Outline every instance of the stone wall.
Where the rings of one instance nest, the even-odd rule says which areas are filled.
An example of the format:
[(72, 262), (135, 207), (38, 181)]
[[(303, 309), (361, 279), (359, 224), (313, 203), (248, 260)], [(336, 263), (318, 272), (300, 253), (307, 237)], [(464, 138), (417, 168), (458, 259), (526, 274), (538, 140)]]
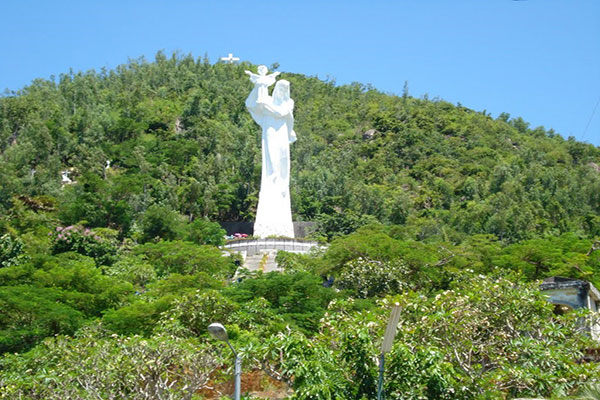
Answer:
[[(253, 233), (253, 222), (235, 221), (227, 221), (223, 222), (218, 222), (224, 230), (225, 229), (227, 235), (232, 235), (236, 233), (243, 233), (251, 236)], [(293, 222), (294, 230), (294, 236), (297, 238), (305, 238), (316, 229), (316, 222), (304, 221), (297, 221)]]

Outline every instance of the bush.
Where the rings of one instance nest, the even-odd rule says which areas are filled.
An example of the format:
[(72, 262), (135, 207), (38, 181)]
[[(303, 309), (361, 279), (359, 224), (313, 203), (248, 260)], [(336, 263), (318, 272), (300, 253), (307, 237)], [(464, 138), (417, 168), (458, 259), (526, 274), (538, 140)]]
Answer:
[(469, 393), (465, 394), (461, 393), (459, 382), (454, 378), (460, 376), (455, 370), (453, 365), (445, 360), (445, 353), (433, 347), (413, 348), (398, 343), (387, 357), (389, 361), (386, 370), (386, 397), (392, 399), (458, 399), (471, 397)]
[(135, 287), (143, 289), (146, 285), (156, 279), (156, 272), (152, 265), (139, 256), (124, 256), (111, 266), (104, 268), (105, 275), (121, 280), (129, 282), (135, 286)]
[(329, 240), (341, 236), (349, 234), (355, 231), (359, 228), (366, 225), (377, 223), (377, 219), (370, 215), (359, 214), (351, 210), (346, 210), (342, 212), (336, 212), (332, 214), (320, 214), (316, 216), (317, 228), (314, 235), (326, 237)]
[(83, 312), (88, 316), (99, 316), (104, 310), (120, 306), (123, 302), (132, 292), (133, 288), (131, 284), (103, 274), (91, 258), (70, 252), (71, 253), (62, 253), (56, 256), (43, 258), (36, 265), (37, 269), (29, 270), (30, 276), (22, 279), (27, 279), (33, 284), (40, 287), (59, 288), (63, 291), (62, 301), (76, 309)]
[(146, 291), (132, 298), (132, 303), (115, 310), (108, 311), (104, 316), (103, 323), (109, 329), (120, 334), (138, 334), (150, 336), (164, 313), (171, 315), (170, 311), (176, 302), (180, 302), (183, 297), (193, 295), (197, 290), (218, 289), (222, 287), (224, 283), (210, 276), (204, 272), (199, 272), (192, 275), (185, 275), (173, 273), (162, 279), (157, 280), (149, 284)]
[(186, 240), (187, 240), (200, 245), (204, 244), (206, 245), (221, 246), (225, 244), (225, 238), (226, 232), (218, 223), (198, 218), (186, 227)]
[(315, 332), (330, 300), (335, 297), (335, 291), (322, 287), (322, 280), (317, 276), (304, 272), (300, 272), (292, 274), (284, 274), (276, 272), (272, 272), (253, 278), (246, 279), (238, 284), (227, 289), (227, 293), (232, 299), (241, 304), (260, 297), (266, 299), (273, 311), (280, 315), (287, 321), (294, 324), (305, 333), (310, 334)]
[(224, 257), (219, 249), (214, 247), (205, 245), (201, 246), (189, 242), (179, 241), (162, 241), (157, 243), (149, 243), (136, 247), (133, 251), (134, 254), (142, 256), (155, 268), (159, 277), (163, 277), (170, 273), (191, 274), (199, 272), (205, 272), (218, 277), (228, 277), (232, 275), (236, 267), (230, 257)]
[(335, 282), (336, 286), (342, 289), (350, 289), (358, 298), (365, 298), (382, 295), (399, 293), (404, 289), (408, 287), (407, 280), (409, 270), (404, 263), (399, 259), (392, 262), (388, 261), (381, 261), (359, 258), (358, 259), (350, 261), (343, 267), (339, 277)]
[(146, 399), (187, 400), (198, 399), (196, 392), (208, 385), (212, 373), (222, 361), (211, 347), (193, 340), (186, 340), (162, 337), (152, 338), (109, 336), (97, 329), (86, 329), (75, 338), (59, 336), (48, 340), (31, 352), (23, 355), (11, 355), (0, 361), (0, 399), (37, 399), (52, 400), (75, 399), (89, 400), (94, 399), (120, 399), (141, 400)]
[(593, 345), (587, 337), (580, 332), (582, 315), (573, 313), (558, 317), (553, 314), (553, 307), (539, 290), (537, 283), (516, 285), (509, 280), (461, 272), (457, 277), (451, 289), (443, 291), (432, 297), (427, 297), (413, 293), (407, 293), (396, 298), (404, 309), (401, 315), (396, 343), (404, 343), (412, 349), (419, 348), (425, 343), (429, 349), (442, 352), (444, 361), (452, 364), (456, 373), (455, 377), (466, 389), (460, 396), (475, 397), (485, 394), (500, 397), (564, 397), (580, 384), (599, 372), (598, 364), (581, 365), (577, 362), (583, 358), (582, 350)]
[(90, 229), (72, 225), (65, 227), (58, 226), (52, 234), (52, 253), (55, 254), (72, 251), (87, 256), (91, 257), (95, 260), (97, 265), (110, 265), (115, 261), (117, 252), (117, 246), (115, 242), (111, 240), (103, 238)]
[(171, 310), (163, 314), (161, 323), (160, 332), (165, 333), (179, 337), (195, 337), (207, 335), (207, 327), (213, 322), (219, 322), (227, 325), (238, 306), (219, 292), (215, 290), (208, 290), (203, 292), (199, 290), (194, 293), (189, 294), (175, 301)]
[(198, 289), (221, 289), (225, 283), (223, 279), (220, 280), (216, 277), (214, 277), (205, 272), (198, 272), (190, 275), (186, 274), (172, 273), (166, 277), (158, 280), (148, 285), (148, 290), (145, 294), (146, 297), (156, 299), (168, 295), (183, 295)]
[(140, 241), (143, 243), (157, 240), (155, 239), (174, 240), (181, 237), (183, 228), (183, 217), (176, 212), (166, 207), (157, 205), (151, 205), (143, 215), (140, 222), (141, 232)]
[(24, 351), (35, 345), (45, 337), (57, 334), (71, 334), (83, 323), (83, 314), (72, 307), (62, 302), (64, 295), (60, 289), (52, 288), (42, 288), (25, 285), (20, 286), (0, 287), (0, 341), (0, 353)]
[(24, 244), (19, 238), (15, 238), (7, 234), (3, 234), (5, 235), (0, 236), (0, 267), (7, 267), (19, 264), (27, 260), (28, 257), (24, 255)]
[(171, 308), (174, 300), (174, 296), (166, 296), (154, 301), (148, 302), (142, 301), (138, 301), (115, 310), (111, 310), (106, 312), (102, 320), (104, 326), (108, 329), (122, 335), (132, 335), (137, 334), (149, 337), (154, 329), (158, 320), (160, 319), (161, 314)]

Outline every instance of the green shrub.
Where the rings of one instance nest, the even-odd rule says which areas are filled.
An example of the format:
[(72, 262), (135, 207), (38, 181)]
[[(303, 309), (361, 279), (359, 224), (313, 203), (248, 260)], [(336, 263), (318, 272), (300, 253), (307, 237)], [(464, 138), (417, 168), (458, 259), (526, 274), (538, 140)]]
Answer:
[(184, 295), (199, 289), (221, 289), (225, 284), (224, 280), (212, 276), (205, 272), (198, 272), (193, 274), (186, 274), (172, 273), (162, 279), (157, 280), (148, 285), (148, 290), (145, 294), (146, 297), (151, 298), (159, 298), (168, 295)]
[(129, 282), (138, 288), (144, 288), (147, 284), (156, 280), (156, 272), (152, 265), (139, 256), (123, 256), (111, 266), (104, 268), (104, 273), (108, 276), (121, 280)]
[(332, 289), (324, 288), (320, 277), (304, 272), (299, 272), (291, 274), (284, 274), (277, 272), (272, 272), (253, 278), (249, 278), (231, 287), (227, 288), (226, 293), (232, 299), (241, 304), (260, 297), (267, 300), (272, 310), (307, 334), (312, 334), (318, 329), (319, 323), (324, 314), (329, 301), (335, 297), (335, 293)]
[(3, 234), (5, 235), (0, 236), (0, 268), (5, 267), (16, 265), (23, 262), (29, 258), (24, 254), (24, 246), (23, 241), (8, 234)]
[(25, 285), (20, 286), (0, 287), (0, 342), (0, 354), (7, 352), (17, 352), (27, 350), (46, 337), (58, 334), (70, 334), (80, 327), (84, 319), (83, 313), (64, 303), (64, 293), (58, 288), (42, 288)]
[(114, 310), (106, 312), (102, 320), (104, 326), (108, 329), (119, 334), (126, 335), (132, 335), (137, 334), (149, 337), (154, 329), (162, 313), (171, 308), (175, 297), (173, 296), (165, 296), (153, 301), (148, 302), (141, 300)]
[(471, 397), (471, 393), (462, 393), (460, 383), (456, 378), (460, 376), (455, 369), (453, 364), (445, 360), (445, 353), (432, 346), (424, 346), (420, 348), (410, 348), (405, 345), (398, 343), (387, 356), (388, 361), (386, 369), (386, 398), (395, 399), (458, 399)]
[(198, 272), (205, 272), (214, 276), (221, 277), (231, 276), (235, 270), (235, 265), (230, 257), (224, 257), (220, 249), (210, 246), (204, 245), (200, 246), (190, 242), (178, 241), (161, 241), (157, 243), (149, 243), (136, 247), (133, 251), (134, 254), (142, 256), (155, 268), (158, 276), (163, 277), (170, 273), (191, 274)]
[(195, 337), (207, 335), (207, 327), (214, 322), (219, 322), (226, 325), (230, 322), (232, 315), (239, 306), (229, 299), (223, 296), (219, 291), (213, 290), (199, 291), (189, 294), (178, 299), (174, 303), (171, 309), (163, 314), (159, 332), (166, 333), (180, 337)]
[(168, 240), (174, 240), (180, 238), (183, 232), (183, 217), (176, 212), (166, 207), (158, 205), (151, 205), (143, 215), (140, 222), (141, 233), (140, 240), (143, 243), (159, 239)]
[(88, 400), (95, 399), (133, 399), (195, 400), (200, 398), (196, 392), (209, 385), (212, 373), (223, 361), (211, 347), (198, 341), (164, 337), (151, 338), (110, 336), (101, 330), (95, 329), (86, 329), (74, 338), (61, 336), (49, 339), (29, 353), (18, 355), (9, 355), (0, 361), (0, 399), (36, 399), (53, 400), (76, 399)]
[(339, 278), (335, 280), (335, 285), (342, 289), (350, 289), (357, 297), (362, 298), (400, 293), (404, 289), (408, 288), (407, 280), (409, 271), (405, 264), (400, 259), (393, 261), (381, 261), (359, 258), (345, 264), (340, 273)]
[(217, 246), (221, 246), (225, 244), (225, 238), (226, 232), (218, 223), (198, 218), (186, 226), (186, 240), (197, 244), (204, 245), (202, 244)]

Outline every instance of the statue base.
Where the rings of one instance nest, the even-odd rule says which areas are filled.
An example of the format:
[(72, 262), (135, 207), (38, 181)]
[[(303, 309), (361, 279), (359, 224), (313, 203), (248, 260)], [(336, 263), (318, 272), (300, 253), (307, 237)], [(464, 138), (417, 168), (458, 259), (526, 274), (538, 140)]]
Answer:
[(281, 237), (294, 238), (294, 226), (291, 220), (289, 222), (261, 221), (257, 220), (254, 225), (254, 231), (253, 235), (258, 238), (277, 237)]

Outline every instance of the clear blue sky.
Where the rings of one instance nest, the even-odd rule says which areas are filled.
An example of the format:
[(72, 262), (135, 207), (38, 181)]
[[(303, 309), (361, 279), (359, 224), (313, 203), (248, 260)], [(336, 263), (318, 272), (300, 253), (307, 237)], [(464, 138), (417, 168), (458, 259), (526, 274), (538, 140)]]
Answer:
[(406, 80), (411, 95), (437, 97), (481, 111), (485, 109), (495, 117), (502, 112), (522, 117), (534, 127), (552, 128), (563, 135), (600, 145), (600, 0), (379, 0), (279, 1), (123, 0), (47, 1), (3, 0), (1, 5), (0, 42), (0, 89), (18, 90), (35, 78), (44, 78), (70, 71), (111, 68), (143, 55), (151, 61), (157, 51), (190, 53), (196, 57), (207, 55), (213, 62), (230, 53), (257, 64), (281, 63), (280, 70), (334, 79), (340, 84), (354, 82), (368, 83), (385, 92), (400, 94)]

